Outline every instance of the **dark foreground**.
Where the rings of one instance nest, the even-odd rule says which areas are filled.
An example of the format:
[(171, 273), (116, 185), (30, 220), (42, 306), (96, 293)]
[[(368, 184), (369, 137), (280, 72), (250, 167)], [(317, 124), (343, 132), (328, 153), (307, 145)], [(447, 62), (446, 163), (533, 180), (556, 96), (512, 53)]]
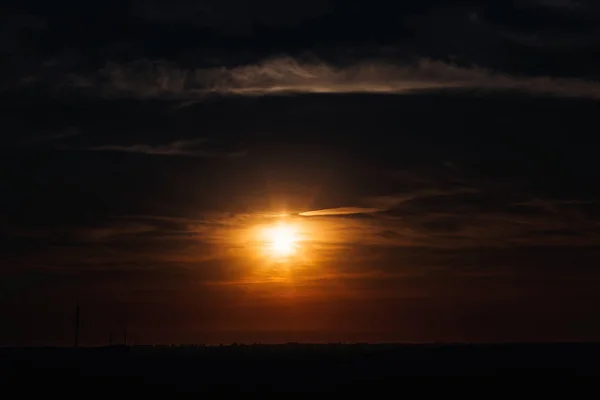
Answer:
[(272, 391), (341, 390), (361, 387), (382, 388), (387, 384), (396, 385), (399, 378), (407, 376), (559, 376), (586, 375), (600, 376), (600, 344), (521, 344), (475, 345), (313, 345), (290, 344), (284, 345), (223, 346), (219, 347), (187, 346), (169, 347), (119, 346), (100, 348), (63, 349), (59, 348), (0, 348), (0, 381), (4, 385), (17, 385), (23, 390), (47, 390), (55, 388), (78, 391), (82, 395), (97, 394), (105, 390), (121, 392), (133, 390), (137, 393), (170, 393), (178, 391)]

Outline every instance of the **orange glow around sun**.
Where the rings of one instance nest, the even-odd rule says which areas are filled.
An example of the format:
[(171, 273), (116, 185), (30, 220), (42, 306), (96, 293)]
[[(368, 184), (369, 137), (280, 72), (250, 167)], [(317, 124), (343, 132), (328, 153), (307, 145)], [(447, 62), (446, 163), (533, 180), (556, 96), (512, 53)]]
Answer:
[(299, 235), (295, 226), (285, 223), (281, 223), (276, 225), (265, 228), (262, 233), (265, 249), (269, 256), (276, 259), (283, 259), (288, 258), (294, 255), (298, 249), (299, 239)]

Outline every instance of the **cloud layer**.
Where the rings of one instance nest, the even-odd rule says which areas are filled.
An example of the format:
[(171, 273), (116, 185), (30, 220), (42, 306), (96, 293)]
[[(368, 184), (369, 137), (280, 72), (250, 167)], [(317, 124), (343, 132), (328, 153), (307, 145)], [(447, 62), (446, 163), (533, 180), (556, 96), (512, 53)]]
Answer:
[(197, 99), (213, 94), (254, 96), (301, 93), (370, 93), (399, 94), (438, 89), (451, 89), (515, 91), (539, 95), (567, 97), (600, 98), (600, 83), (574, 78), (556, 78), (545, 76), (515, 76), (477, 67), (463, 67), (439, 61), (423, 59), (413, 64), (397, 64), (380, 61), (365, 62), (339, 67), (317, 61), (303, 61), (285, 57), (270, 59), (257, 64), (230, 68), (186, 69), (160, 62), (140, 62), (126, 65), (111, 64), (94, 76), (72, 76), (64, 83), (68, 87), (73, 87), (109, 96), (147, 98)]

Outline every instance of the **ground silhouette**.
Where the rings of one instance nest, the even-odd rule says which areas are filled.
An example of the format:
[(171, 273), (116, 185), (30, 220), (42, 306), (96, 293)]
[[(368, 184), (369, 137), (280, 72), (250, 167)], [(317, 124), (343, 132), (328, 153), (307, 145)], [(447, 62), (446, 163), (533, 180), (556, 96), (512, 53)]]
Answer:
[(584, 343), (528, 344), (428, 344), (419, 345), (385, 344), (309, 344), (290, 343), (279, 345), (244, 345), (212, 346), (196, 345), (174, 346), (117, 346), (86, 348), (0, 348), (1, 379), (3, 384), (18, 385), (22, 389), (31, 388), (31, 381), (37, 386), (98, 392), (103, 390), (123, 392), (130, 390), (138, 394), (162, 392), (169, 393), (180, 391), (337, 391), (362, 387), (380, 388), (396, 384), (398, 378), (410, 376), (548, 376), (600, 375), (600, 344)]

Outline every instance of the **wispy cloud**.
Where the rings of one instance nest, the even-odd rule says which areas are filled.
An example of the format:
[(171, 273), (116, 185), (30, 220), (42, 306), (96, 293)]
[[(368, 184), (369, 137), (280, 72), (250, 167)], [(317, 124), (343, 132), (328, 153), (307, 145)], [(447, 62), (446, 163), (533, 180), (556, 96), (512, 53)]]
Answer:
[(556, 214), (562, 211), (565, 206), (574, 205), (574, 206), (581, 205), (587, 205), (594, 204), (594, 201), (572, 200), (557, 200), (541, 199), (537, 198), (526, 201), (515, 203), (512, 205), (517, 206), (522, 206), (542, 209), (548, 212)]
[(161, 97), (187, 100), (215, 94), (228, 95), (257, 96), (274, 94), (311, 93), (379, 93), (398, 94), (431, 89), (450, 89), (512, 90), (535, 94), (568, 97), (600, 98), (600, 83), (574, 78), (555, 78), (547, 76), (515, 76), (475, 66), (464, 67), (424, 58), (415, 63), (397, 64), (380, 61), (361, 62), (341, 67), (318, 61), (304, 61), (286, 57), (266, 60), (257, 64), (228, 68), (184, 69), (172, 64), (149, 62), (140, 62), (127, 65), (111, 64), (94, 76), (87, 77), (75, 76), (68, 80), (67, 84), (111, 96), (129, 96), (145, 98)]
[(182, 140), (167, 144), (154, 146), (145, 144), (123, 145), (98, 145), (76, 148), (64, 146), (58, 147), (59, 149), (68, 150), (93, 151), (101, 151), (118, 152), (135, 153), (153, 155), (182, 156), (216, 158), (232, 158), (246, 156), (246, 150), (226, 152), (219, 152), (197, 147), (207, 142), (203, 139), (198, 140)]
[(26, 138), (20, 141), (19, 146), (33, 146), (61, 140), (79, 135), (81, 133), (79, 129), (75, 127), (71, 127), (63, 131), (44, 134)]
[(341, 216), (346, 215), (369, 214), (388, 211), (398, 205), (415, 199), (440, 196), (450, 196), (463, 193), (477, 193), (478, 189), (470, 188), (438, 189), (432, 188), (426, 189), (419, 189), (397, 194), (382, 196), (373, 196), (362, 199), (362, 203), (370, 205), (367, 207), (361, 206), (345, 207), (341, 207), (307, 211), (299, 213), (299, 215), (308, 217), (315, 216)]

